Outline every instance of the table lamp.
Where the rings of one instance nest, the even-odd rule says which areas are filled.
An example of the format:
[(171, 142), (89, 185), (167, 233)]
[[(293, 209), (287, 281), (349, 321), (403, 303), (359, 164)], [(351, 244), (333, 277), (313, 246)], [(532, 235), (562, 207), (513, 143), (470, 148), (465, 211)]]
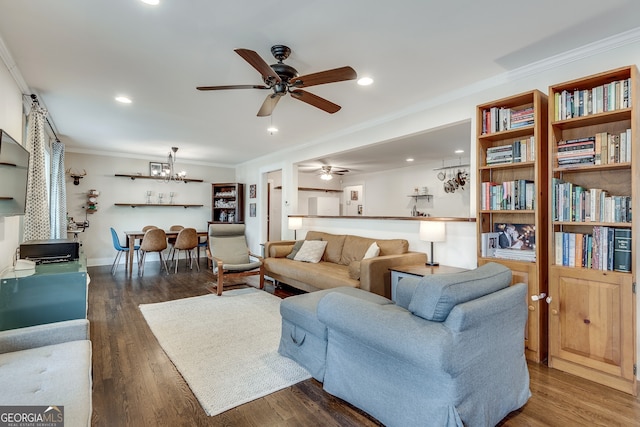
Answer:
[(437, 266), (440, 264), (434, 261), (434, 251), (433, 242), (441, 242), (445, 241), (445, 233), (446, 231), (444, 222), (434, 221), (421, 221), (419, 234), (420, 240), (430, 242), (431, 248), (430, 258), (426, 264), (428, 266)]
[(296, 230), (301, 229), (302, 227), (302, 218), (300, 217), (289, 217), (288, 220), (288, 229), (293, 230), (294, 230), (294, 240), (297, 240)]

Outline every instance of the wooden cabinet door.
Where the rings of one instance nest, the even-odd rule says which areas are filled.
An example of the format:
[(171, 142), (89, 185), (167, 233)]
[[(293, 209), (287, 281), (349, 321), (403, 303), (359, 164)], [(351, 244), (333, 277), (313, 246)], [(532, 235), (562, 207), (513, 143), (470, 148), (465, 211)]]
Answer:
[(630, 393), (635, 388), (634, 361), (634, 320), (633, 309), (635, 302), (635, 297), (632, 291), (632, 277), (628, 274), (621, 274), (609, 271), (587, 271), (580, 269), (575, 269), (552, 267), (550, 274), (549, 288), (551, 299), (549, 310), (549, 366), (588, 378)]

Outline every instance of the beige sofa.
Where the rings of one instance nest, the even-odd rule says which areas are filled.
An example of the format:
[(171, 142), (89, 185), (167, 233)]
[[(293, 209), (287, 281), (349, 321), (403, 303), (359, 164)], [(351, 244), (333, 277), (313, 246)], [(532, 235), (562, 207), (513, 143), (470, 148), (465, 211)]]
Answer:
[[(306, 291), (313, 291), (345, 286), (360, 288), (390, 298), (391, 293), (389, 268), (400, 265), (423, 264), (427, 261), (425, 253), (408, 251), (408, 241), (403, 239), (375, 239), (349, 235), (339, 235), (309, 230), (304, 240), (319, 240), (328, 241), (322, 260), (318, 263), (311, 263), (292, 260), (287, 258), (293, 248), (295, 241), (270, 241), (265, 244), (264, 263), (265, 275), (276, 280)], [(373, 258), (362, 259), (368, 249), (375, 241), (380, 249), (379, 255)]]

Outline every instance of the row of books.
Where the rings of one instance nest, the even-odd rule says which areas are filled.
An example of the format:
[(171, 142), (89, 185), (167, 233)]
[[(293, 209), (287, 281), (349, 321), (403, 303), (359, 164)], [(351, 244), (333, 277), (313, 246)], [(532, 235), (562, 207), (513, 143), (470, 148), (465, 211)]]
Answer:
[(535, 207), (535, 183), (530, 180), (515, 180), (513, 181), (506, 181), (502, 183), (490, 182), (483, 182), (481, 185), (481, 210), (533, 210)]
[(583, 90), (564, 90), (560, 92), (556, 92), (554, 97), (555, 107), (555, 120), (564, 120), (576, 117), (580, 117), (604, 112), (627, 108), (631, 107), (631, 78), (612, 82), (589, 89)]
[(631, 272), (631, 244), (632, 234), (630, 229), (625, 229), (602, 226), (595, 226), (592, 234), (563, 232), (559, 231), (554, 233), (555, 264), (572, 267), (581, 267), (591, 269), (627, 272)]
[(580, 166), (609, 164), (631, 162), (631, 129), (627, 129), (626, 131), (614, 134), (605, 132), (598, 133), (593, 136), (567, 140), (558, 141), (556, 155), (558, 167), (565, 168)]
[(516, 110), (503, 107), (490, 107), (492, 108), (483, 110), (482, 125), (482, 134), (486, 134), (529, 126), (534, 124), (534, 111), (533, 107), (530, 107)]
[(486, 155), (486, 164), (491, 165), (517, 163), (531, 161), (535, 161), (535, 138), (532, 136), (525, 139), (517, 140), (510, 144), (492, 147), (487, 148)]
[(588, 189), (570, 182), (565, 182), (557, 178), (552, 178), (552, 193), (551, 197), (552, 211), (552, 220), (568, 222), (602, 222), (611, 223), (615, 222), (628, 223), (632, 221), (632, 201), (630, 196), (610, 195), (607, 191), (600, 189)]

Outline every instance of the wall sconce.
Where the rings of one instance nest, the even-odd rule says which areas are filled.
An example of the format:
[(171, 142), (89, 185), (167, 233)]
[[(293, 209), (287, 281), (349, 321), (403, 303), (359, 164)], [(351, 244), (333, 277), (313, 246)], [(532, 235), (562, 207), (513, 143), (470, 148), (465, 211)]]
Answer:
[(294, 230), (294, 240), (297, 240), (297, 236), (296, 232), (297, 230), (302, 228), (302, 218), (300, 217), (289, 217), (288, 220), (288, 229), (293, 230)]
[(446, 229), (444, 222), (434, 221), (420, 221), (420, 230), (419, 232), (420, 240), (430, 242), (431, 250), (430, 257), (426, 265), (429, 266), (437, 266), (440, 264), (434, 261), (434, 253), (433, 242), (441, 242), (445, 241)]

